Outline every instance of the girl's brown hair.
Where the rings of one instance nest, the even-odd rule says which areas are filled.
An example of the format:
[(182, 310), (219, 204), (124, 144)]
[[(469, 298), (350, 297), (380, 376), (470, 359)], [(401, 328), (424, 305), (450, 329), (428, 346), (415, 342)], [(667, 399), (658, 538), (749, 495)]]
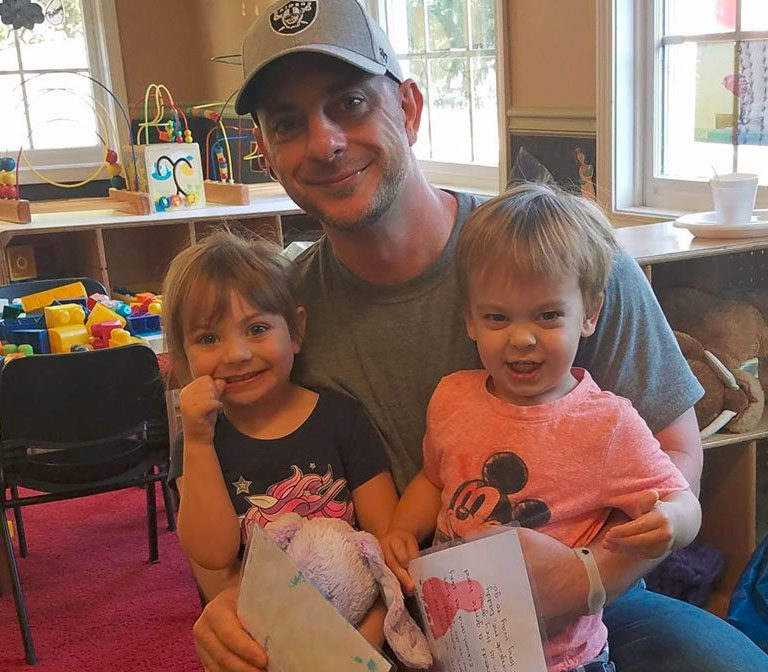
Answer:
[(194, 318), (196, 322), (212, 323), (224, 316), (230, 308), (231, 291), (235, 290), (262, 312), (282, 315), (285, 320), (292, 339), (299, 342), (302, 336), (297, 318), (298, 304), (291, 289), (289, 276), (290, 262), (282, 255), (279, 247), (262, 239), (247, 240), (226, 230), (220, 230), (179, 253), (171, 262), (163, 286), (163, 324), (168, 352), (174, 373), (182, 383), (187, 382), (191, 376), (184, 347), (184, 335), (189, 329)]

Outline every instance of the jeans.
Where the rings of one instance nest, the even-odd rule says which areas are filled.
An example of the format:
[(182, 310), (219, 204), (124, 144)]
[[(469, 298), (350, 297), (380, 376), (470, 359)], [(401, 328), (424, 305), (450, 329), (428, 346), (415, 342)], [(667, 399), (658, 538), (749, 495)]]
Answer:
[(721, 619), (699, 608), (681, 601), (646, 590), (642, 580), (604, 609), (603, 619), (608, 629), (611, 659), (619, 672), (741, 672), (768, 671), (768, 656), (742, 633)]
[(606, 645), (596, 658), (572, 669), (570, 672), (616, 672), (615, 664), (610, 660), (609, 649), (609, 645)]

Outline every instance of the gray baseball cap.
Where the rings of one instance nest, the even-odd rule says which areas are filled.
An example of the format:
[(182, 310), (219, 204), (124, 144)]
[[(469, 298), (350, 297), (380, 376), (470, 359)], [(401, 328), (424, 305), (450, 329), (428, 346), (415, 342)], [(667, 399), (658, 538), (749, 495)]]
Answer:
[(255, 82), (262, 69), (270, 63), (288, 54), (300, 52), (315, 52), (335, 57), (371, 74), (388, 74), (400, 83), (404, 80), (396, 54), (386, 35), (357, 0), (280, 0), (262, 11), (244, 38), (242, 49), (244, 80), (235, 102), (235, 111), (241, 115), (252, 112), (256, 89)]

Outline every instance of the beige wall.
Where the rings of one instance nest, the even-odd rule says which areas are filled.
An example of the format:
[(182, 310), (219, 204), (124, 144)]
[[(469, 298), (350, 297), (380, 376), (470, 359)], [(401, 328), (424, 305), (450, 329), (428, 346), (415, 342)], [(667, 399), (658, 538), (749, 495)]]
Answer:
[[(253, 18), (256, 5), (266, 0), (245, 0), (246, 16), (242, 16), (243, 3), (237, 0), (117, 0), (118, 18), (127, 89), (131, 101), (142, 98), (148, 83), (165, 83), (179, 102), (205, 102), (225, 99), (238, 85), (242, 74), (238, 67), (209, 62), (211, 56), (239, 52), (243, 36)], [(503, 0), (507, 5), (508, 16), (506, 36), (508, 91), (507, 107), (540, 108), (594, 108), (596, 94), (595, 71), (595, 48), (596, 0)], [(158, 8), (162, 7), (164, 22), (154, 21)]]

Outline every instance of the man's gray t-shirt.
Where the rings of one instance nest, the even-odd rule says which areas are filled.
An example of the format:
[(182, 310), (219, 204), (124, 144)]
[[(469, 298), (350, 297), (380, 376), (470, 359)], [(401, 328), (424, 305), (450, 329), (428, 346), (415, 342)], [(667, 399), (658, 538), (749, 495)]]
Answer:
[[(294, 379), (304, 385), (328, 387), (360, 399), (383, 437), (399, 492), (421, 467), (426, 408), (439, 379), (452, 372), (481, 367), (475, 344), (467, 336), (453, 258), (457, 235), (470, 212), (482, 202), (476, 197), (456, 192), (458, 204), (456, 224), (442, 254), (429, 268), (413, 279), (397, 285), (374, 285), (356, 277), (335, 258), (328, 240), (323, 238), (296, 259), (296, 288), (299, 300), (307, 311), (307, 335), (294, 369)], [(581, 343), (574, 365), (586, 368), (599, 386), (629, 399), (654, 432), (663, 428), (692, 406), (703, 393), (679, 349), (660, 308), (639, 266), (622, 252), (616, 258), (595, 334)]]

